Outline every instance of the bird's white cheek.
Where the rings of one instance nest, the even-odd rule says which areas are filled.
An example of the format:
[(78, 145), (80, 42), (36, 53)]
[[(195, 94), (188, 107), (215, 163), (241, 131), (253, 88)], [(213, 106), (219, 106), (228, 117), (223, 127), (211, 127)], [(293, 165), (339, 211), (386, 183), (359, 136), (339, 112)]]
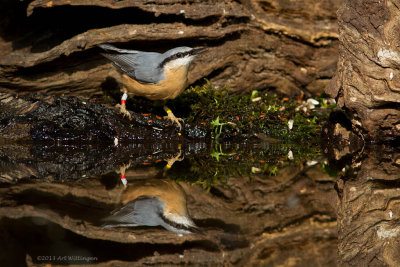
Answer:
[(194, 58), (192, 57), (188, 57), (184, 58), (179, 58), (172, 61), (166, 64), (166, 67), (172, 69), (178, 68), (184, 66), (188, 66), (191, 61)]
[(178, 224), (184, 225), (187, 226), (192, 226), (194, 225), (191, 219), (185, 216), (182, 216), (180, 215), (167, 212), (164, 215), (165, 217), (174, 222)]

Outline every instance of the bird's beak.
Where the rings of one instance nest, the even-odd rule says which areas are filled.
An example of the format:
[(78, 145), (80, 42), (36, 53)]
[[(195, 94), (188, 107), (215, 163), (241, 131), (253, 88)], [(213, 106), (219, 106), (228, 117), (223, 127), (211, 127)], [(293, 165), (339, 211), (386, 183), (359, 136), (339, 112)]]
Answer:
[(208, 50), (204, 47), (200, 47), (202, 48), (197, 48), (190, 51), (191, 54), (194, 55), (198, 55), (203, 53), (207, 51)]

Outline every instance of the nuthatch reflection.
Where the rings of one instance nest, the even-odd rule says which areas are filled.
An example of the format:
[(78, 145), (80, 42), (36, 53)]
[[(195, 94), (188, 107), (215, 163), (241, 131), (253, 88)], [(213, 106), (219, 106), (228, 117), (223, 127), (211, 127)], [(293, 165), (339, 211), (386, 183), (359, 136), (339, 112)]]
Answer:
[(184, 155), (183, 157), (182, 154), (181, 146), (179, 143), (178, 147), (179, 151), (178, 155), (168, 159), (166, 159), (167, 163), (164, 168), (164, 172), (172, 168), (173, 164), (177, 161), (182, 161), (184, 159)]
[[(171, 168), (176, 161), (182, 161), (184, 158), (184, 156), (182, 156), (181, 144), (179, 144), (178, 147), (179, 150), (178, 155), (168, 159), (166, 159), (164, 160), (168, 162), (167, 163), (164, 168), (164, 173)], [(124, 187), (126, 188), (128, 182), (126, 178), (126, 171), (131, 165), (131, 159), (127, 164), (121, 165), (120, 168), (121, 181)]]
[[(121, 99), (121, 112), (130, 118), (130, 114), (126, 109), (125, 105), (128, 94), (146, 97), (151, 100), (162, 100), (173, 99), (180, 95), (186, 87), (188, 83), (187, 76), (190, 63), (204, 48), (195, 49), (188, 47), (180, 47), (174, 48), (162, 54), (154, 52), (145, 52), (134, 50), (120, 49), (108, 44), (97, 45), (107, 52), (101, 54), (109, 59), (121, 74), (121, 79), (123, 86), (123, 95)], [(167, 118), (178, 125), (181, 131), (182, 126), (180, 125), (181, 118), (176, 118), (170, 109), (164, 103), (164, 109), (168, 115), (163, 118)]]
[(110, 216), (104, 219), (105, 222), (104, 227), (125, 227), (148, 226), (161, 226), (170, 231), (180, 234), (185, 234), (200, 231), (189, 216), (186, 204), (186, 196), (184, 191), (180, 185), (173, 181), (162, 179), (148, 179), (135, 182), (130, 184), (123, 193), (121, 197), (121, 202), (123, 207), (116, 211)]

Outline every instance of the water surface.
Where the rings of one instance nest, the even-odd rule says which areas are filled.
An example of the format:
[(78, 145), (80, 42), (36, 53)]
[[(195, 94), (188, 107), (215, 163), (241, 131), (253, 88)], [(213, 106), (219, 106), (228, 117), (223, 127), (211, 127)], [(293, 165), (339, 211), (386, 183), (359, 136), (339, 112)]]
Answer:
[[(310, 144), (285, 144), (277, 142), (213, 143), (198, 142), (178, 144), (159, 141), (155, 143), (136, 143), (105, 146), (96, 144), (58, 143), (4, 144), (0, 147), (1, 214), (2, 242), (2, 259), (9, 266), (39, 265), (49, 263), (53, 265), (79, 264), (132, 265), (155, 264), (256, 265), (336, 266), (337, 237), (335, 177), (331, 177), (326, 170), (326, 157), (321, 154), (319, 146)], [(187, 216), (199, 229), (189, 234), (180, 234), (163, 226), (145, 226), (158, 210), (149, 208), (145, 213), (146, 223), (132, 227), (120, 227), (104, 228), (104, 218), (121, 209), (132, 211), (132, 202), (141, 203), (148, 209), (157, 197), (187, 208)], [(121, 182), (121, 171), (125, 172), (128, 188)]]

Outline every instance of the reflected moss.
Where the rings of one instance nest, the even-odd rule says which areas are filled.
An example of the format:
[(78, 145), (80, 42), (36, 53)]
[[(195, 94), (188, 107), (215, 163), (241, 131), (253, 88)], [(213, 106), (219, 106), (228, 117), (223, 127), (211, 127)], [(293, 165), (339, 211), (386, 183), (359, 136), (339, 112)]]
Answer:
[[(192, 184), (199, 185), (208, 190), (214, 185), (223, 185), (231, 177), (250, 177), (255, 174), (266, 176), (266, 177), (275, 175), (282, 168), (291, 164), (300, 165), (304, 162), (314, 158), (320, 155), (320, 150), (318, 145), (297, 145), (285, 143), (278, 143), (274, 144), (266, 143), (259, 143), (257, 144), (215, 144), (210, 150), (208, 154), (185, 158), (182, 162), (177, 162), (165, 173), (166, 177), (179, 181), (183, 181)], [(289, 151), (292, 151), (293, 156), (292, 160), (288, 158)]]

